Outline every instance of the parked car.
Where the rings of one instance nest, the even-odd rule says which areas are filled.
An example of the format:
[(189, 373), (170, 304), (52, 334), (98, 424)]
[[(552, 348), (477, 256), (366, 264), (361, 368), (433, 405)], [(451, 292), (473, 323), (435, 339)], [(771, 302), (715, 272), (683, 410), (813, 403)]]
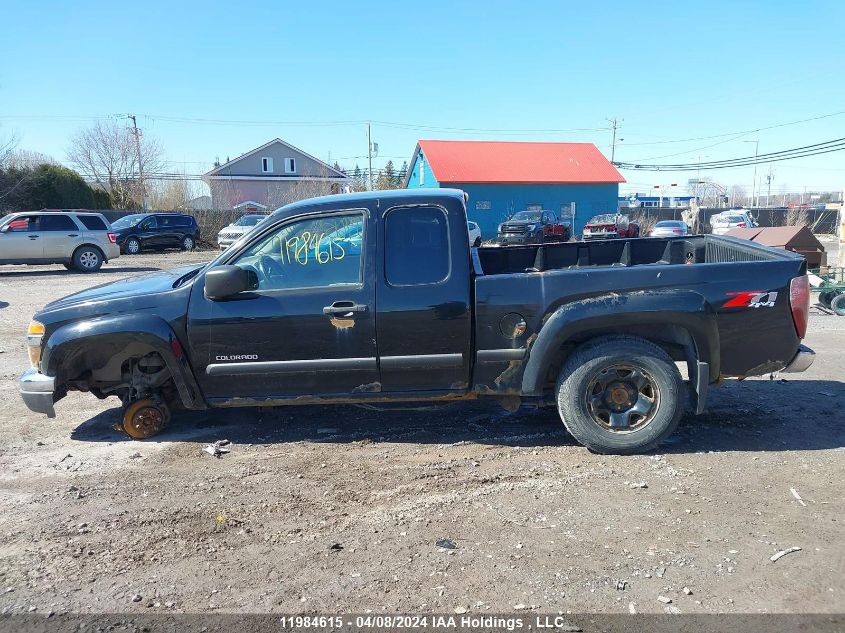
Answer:
[(265, 214), (247, 214), (242, 216), (232, 223), (220, 230), (217, 237), (218, 246), (222, 250), (226, 249), (241, 237), (246, 234), (262, 221), (269, 217)]
[(638, 224), (630, 220), (629, 216), (620, 214), (600, 214), (592, 217), (585, 226), (583, 231), (582, 238), (585, 241), (593, 239), (601, 239), (632, 238), (639, 237), (640, 232), (640, 228)]
[(710, 218), (711, 232), (716, 235), (723, 235), (732, 229), (737, 228), (753, 228), (758, 226), (748, 211), (739, 209), (735, 209), (715, 214)]
[[(490, 397), (513, 407), (523, 401), (541, 406), (554, 403), (567, 429), (581, 443), (601, 453), (628, 454), (651, 450), (672, 433), (686, 409), (702, 413), (710, 386), (726, 378), (805, 370), (813, 362), (813, 351), (801, 344), (808, 323), (809, 291), (805, 260), (795, 253), (713, 235), (588, 243), (563, 243), (469, 250), (464, 193), (454, 189), (411, 189), (328, 196), (286, 205), (210, 263), (148, 274), (76, 293), (54, 302), (34, 315), (26, 337), (32, 366), (19, 379), (23, 400), (32, 411), (55, 416), (54, 404), (71, 391), (89, 392), (98, 397), (116, 396), (123, 402), (122, 427), (133, 438), (146, 438), (164, 429), (173, 409), (395, 401), (449, 401)], [(675, 362), (685, 362), (690, 381), (685, 384)], [(345, 246), (360, 239), (358, 249)]]
[(524, 244), (535, 244), (547, 242), (564, 242), (569, 240), (571, 236), (571, 229), (568, 223), (561, 222), (552, 211), (544, 210), (519, 211), (506, 221), (499, 225), (497, 240), (501, 245)]
[(481, 236), (481, 232), (480, 228), (477, 223), (470, 221), (467, 222), (469, 237), (469, 242), (471, 246), (476, 247), (481, 246), (482, 241)]
[(62, 264), (69, 269), (75, 269), (81, 272), (97, 272), (105, 262), (120, 256), (120, 250), (116, 243), (116, 234), (102, 214), (82, 212), (36, 212), (11, 214), (0, 219), (0, 264)]
[(117, 243), (124, 254), (137, 254), (144, 250), (162, 250), (168, 248), (180, 248), (186, 251), (194, 250), (199, 234), (199, 228), (195, 218), (190, 215), (178, 213), (139, 213), (125, 216), (115, 221), (112, 226), (117, 236)]
[(649, 234), (650, 237), (662, 237), (685, 236), (691, 234), (688, 226), (685, 222), (676, 220), (665, 220), (657, 222)]

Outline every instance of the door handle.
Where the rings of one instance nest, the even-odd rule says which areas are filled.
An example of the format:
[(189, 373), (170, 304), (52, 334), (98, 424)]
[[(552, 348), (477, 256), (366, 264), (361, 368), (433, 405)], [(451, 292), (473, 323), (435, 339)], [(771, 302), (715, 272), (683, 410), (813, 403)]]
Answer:
[(37, 235), (30, 235), (28, 236), (30, 240), (35, 240), (39, 238), (39, 236)]
[(66, 236), (71, 237), (78, 237), (78, 234), (69, 234)]
[(323, 313), (329, 315), (350, 315), (354, 313), (364, 313), (368, 311), (368, 306), (364, 304), (356, 304), (351, 301), (337, 301), (332, 304), (323, 308)]

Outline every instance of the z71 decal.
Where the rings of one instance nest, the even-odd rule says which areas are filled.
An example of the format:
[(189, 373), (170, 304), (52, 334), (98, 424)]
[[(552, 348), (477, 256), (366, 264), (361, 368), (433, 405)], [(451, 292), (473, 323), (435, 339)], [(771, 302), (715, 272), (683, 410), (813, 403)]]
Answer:
[(743, 308), (748, 307), (753, 308), (770, 307), (774, 307), (778, 293), (775, 291), (762, 291), (756, 290), (754, 291), (730, 292), (726, 294), (732, 298), (726, 301), (722, 306), (726, 308)]

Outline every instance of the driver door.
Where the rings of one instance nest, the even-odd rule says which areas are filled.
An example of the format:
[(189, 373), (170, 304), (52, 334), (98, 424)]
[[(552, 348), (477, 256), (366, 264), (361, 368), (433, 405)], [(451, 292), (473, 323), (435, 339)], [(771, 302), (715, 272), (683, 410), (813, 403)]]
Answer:
[(287, 220), (259, 232), (225, 263), (254, 270), (258, 277), (258, 288), (224, 300), (210, 301), (204, 294), (201, 279), (193, 290), (189, 312), (189, 332), (194, 363), (204, 393), (212, 402), (240, 398), (256, 400), (282, 400), (299, 396), (319, 396), (379, 391), (376, 345), (374, 271), (375, 234), (369, 211), (362, 208)]

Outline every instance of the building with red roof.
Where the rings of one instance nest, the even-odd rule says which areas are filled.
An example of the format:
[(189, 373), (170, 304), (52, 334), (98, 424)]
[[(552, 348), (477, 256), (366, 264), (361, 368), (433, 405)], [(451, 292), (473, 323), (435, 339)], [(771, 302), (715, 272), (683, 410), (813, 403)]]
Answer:
[(498, 225), (516, 212), (524, 210), (550, 210), (573, 226), (573, 234), (580, 234), (584, 224), (595, 214), (616, 212), (619, 184), (625, 180), (607, 158), (592, 143), (576, 143), (420, 140), (417, 144), (404, 183), (405, 187), (452, 187), (462, 189), (469, 194), (468, 217), (480, 225), (484, 239), (495, 237)]

